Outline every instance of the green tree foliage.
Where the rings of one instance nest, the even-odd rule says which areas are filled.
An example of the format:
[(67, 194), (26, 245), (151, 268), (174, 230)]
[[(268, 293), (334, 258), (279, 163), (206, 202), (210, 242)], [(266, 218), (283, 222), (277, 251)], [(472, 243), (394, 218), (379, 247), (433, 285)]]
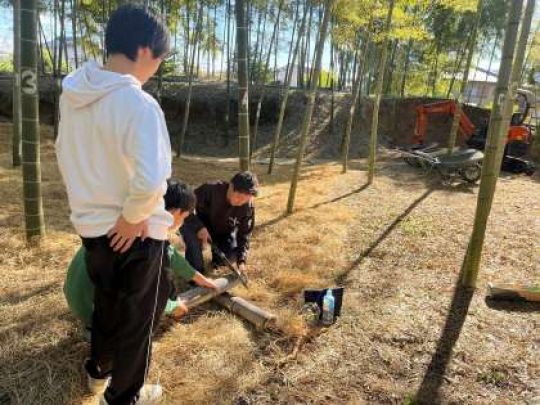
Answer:
[[(403, 95), (423, 95), (446, 96), (451, 89), (459, 88), (459, 72), (464, 63), (463, 57), (478, 0), (396, 0), (392, 28), (389, 34), (389, 80), (384, 89), (384, 94), (400, 94), (403, 87)], [(173, 47), (176, 52), (175, 67), (168, 66), (163, 74), (188, 72), (190, 50), (193, 44), (198, 5), (203, 4), (203, 25), (198, 46), (197, 71), (204, 77), (211, 58), (213, 72), (215, 59), (224, 58), (226, 0), (150, 0), (150, 9), (164, 14), (173, 37)], [(370, 38), (375, 46), (380, 43), (385, 10), (378, 2), (369, 0), (336, 0), (329, 38), (333, 43), (336, 65), (334, 80), (343, 87), (352, 85), (359, 54), (360, 36), (372, 16), (374, 22)], [(104, 25), (110, 12), (128, 0), (77, 0), (75, 9), (78, 15), (72, 16), (72, 7), (66, 7), (66, 25), (75, 18), (80, 59), (91, 57), (102, 59)], [(251, 80), (273, 81), (273, 65), (264, 78), (257, 79), (264, 71), (263, 67), (276, 17), (279, 0), (252, 0), (247, 3), (249, 68)], [(301, 77), (311, 77), (309, 71), (313, 62), (314, 44), (321, 17), (319, 12), (322, 0), (285, 0), (279, 26), (280, 36), (278, 51), (282, 55), (279, 68), (283, 67), (283, 55), (289, 48), (297, 5), (313, 8), (311, 24), (305, 36), (311, 40), (309, 46), (304, 42), (300, 51), (299, 63), (303, 64)], [(486, 56), (501, 36), (506, 14), (505, 0), (485, 0), (478, 28), (478, 39), (473, 60), (477, 61), (482, 51)], [(52, 12), (56, 0), (43, 0), (38, 4), (42, 11)], [(375, 69), (373, 56), (364, 73), (371, 85)], [(531, 51), (531, 56), (526, 62), (529, 73), (535, 56)], [(330, 85), (327, 74), (321, 85)], [(364, 86), (364, 93), (372, 90)], [(143, 1), (131, 0), (135, 3)]]

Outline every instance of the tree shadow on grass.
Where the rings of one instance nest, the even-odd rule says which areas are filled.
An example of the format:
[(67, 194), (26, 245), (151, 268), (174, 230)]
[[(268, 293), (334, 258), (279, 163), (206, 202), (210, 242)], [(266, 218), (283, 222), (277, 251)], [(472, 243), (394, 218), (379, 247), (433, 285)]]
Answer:
[(311, 206), (295, 210), (292, 214), (283, 213), (261, 224), (256, 226), (255, 233), (261, 232), (262, 230), (278, 223), (289, 216), (300, 212), (319, 208), (323, 206), (338, 202), (342, 200), (350, 197), (354, 195), (358, 194), (368, 188), (369, 184), (367, 183), (356, 189), (337, 197), (333, 198), (329, 200), (318, 203)]
[(475, 289), (462, 286), (461, 281), (462, 272), (461, 272), (456, 283), (455, 289), (445, 323), (434, 353), (425, 373), (419, 388), (415, 396), (415, 403), (422, 404), (436, 404), (441, 402), (440, 393), (440, 389), (443, 383), (447, 367), (452, 358), (453, 349), (458, 340), (466, 318), (474, 293)]
[(306, 208), (303, 210), (313, 209), (319, 208), (326, 205), (341, 201), (342, 200), (352, 196), (358, 194), (363, 191), (369, 187), (369, 183), (365, 183), (365, 184), (358, 188), (347, 193), (329, 200), (324, 202), (318, 203), (312, 206)]
[(336, 279), (337, 284), (340, 285), (345, 284), (349, 273), (354, 269), (380, 245), (402, 221), (423, 201), (435, 190), (432, 188), (427, 190), (410, 205), (381, 233), (379, 237), (364, 250), (360, 254)]
[(19, 304), (27, 300), (38, 296), (45, 295), (51, 292), (56, 291), (60, 288), (60, 283), (56, 282), (52, 282), (25, 293), (20, 293), (16, 292), (8, 293), (4, 295), (0, 298), (0, 305), (14, 305)]
[(83, 398), (86, 394), (82, 378), (82, 361), (87, 351), (87, 343), (74, 334), (64, 338), (57, 342), (46, 345), (39, 350), (31, 349), (22, 352), (13, 354), (8, 352), (0, 356), (2, 367), (0, 382), (0, 403), (53, 404), (64, 404), (81, 403)]

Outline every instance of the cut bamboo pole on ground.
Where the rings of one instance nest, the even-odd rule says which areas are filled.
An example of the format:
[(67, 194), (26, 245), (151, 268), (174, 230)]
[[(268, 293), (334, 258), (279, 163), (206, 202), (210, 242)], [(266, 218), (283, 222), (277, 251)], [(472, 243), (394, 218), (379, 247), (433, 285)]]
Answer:
[(211, 289), (200, 287), (196, 287), (188, 290), (178, 295), (178, 299), (182, 300), (186, 306), (190, 309), (209, 301), (215, 297), (237, 286), (240, 282), (239, 278), (234, 273), (220, 278), (213, 280), (218, 288), (216, 289)]
[(495, 300), (523, 300), (533, 302), (540, 302), (540, 285), (535, 285), (505, 284), (496, 284), (488, 283), (488, 298)]
[(188, 290), (178, 295), (177, 299), (183, 301), (187, 308), (191, 309), (207, 302), (213, 300), (229, 310), (231, 312), (245, 319), (259, 329), (263, 329), (271, 325), (275, 321), (276, 316), (258, 307), (254, 304), (242, 298), (233, 295), (226, 292), (240, 284), (239, 278), (234, 274), (230, 274), (221, 278), (215, 279), (214, 282), (218, 287), (217, 289), (211, 289), (200, 287), (196, 287)]
[(392, 15), (394, 7), (394, 0), (389, 0), (388, 11), (385, 22), (384, 33), (385, 37), (381, 45), (381, 54), (378, 63), (375, 96), (372, 117), (371, 133), (369, 146), (368, 169), (368, 184), (372, 184), (374, 176), (375, 168), (376, 155), (378, 132), (378, 118), (382, 91), (383, 89), (384, 77), (388, 46), (388, 36), (392, 20)]
[[(499, 176), (512, 107), (512, 98), (511, 91), (517, 84), (511, 83), (512, 68), (521, 70), (521, 64), (513, 66), (514, 56), (523, 0), (508, 0), (506, 4), (509, 11), (506, 25), (504, 42), (499, 73), (489, 125), (480, 185), (473, 229), (462, 267), (462, 284), (467, 287), (475, 287), (484, 243), (486, 228), (491, 209), (498, 177)], [(517, 55), (515, 60), (523, 62), (523, 58)], [(525, 38), (529, 35), (526, 31)]]
[(266, 328), (275, 322), (276, 316), (260, 308), (254, 304), (240, 297), (235, 296), (227, 292), (217, 296), (213, 300), (229, 310), (231, 312), (245, 319), (256, 327), (256, 328), (261, 330)]

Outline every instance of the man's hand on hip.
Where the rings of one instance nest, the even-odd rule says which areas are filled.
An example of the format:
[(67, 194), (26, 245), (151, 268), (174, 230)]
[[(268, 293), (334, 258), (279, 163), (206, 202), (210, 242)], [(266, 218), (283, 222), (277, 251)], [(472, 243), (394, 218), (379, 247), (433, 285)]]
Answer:
[(130, 223), (121, 215), (112, 229), (108, 233), (107, 235), (110, 239), (110, 245), (114, 251), (122, 253), (126, 252), (130, 248), (137, 237), (139, 237), (143, 240), (147, 237), (148, 229), (147, 219), (135, 224)]

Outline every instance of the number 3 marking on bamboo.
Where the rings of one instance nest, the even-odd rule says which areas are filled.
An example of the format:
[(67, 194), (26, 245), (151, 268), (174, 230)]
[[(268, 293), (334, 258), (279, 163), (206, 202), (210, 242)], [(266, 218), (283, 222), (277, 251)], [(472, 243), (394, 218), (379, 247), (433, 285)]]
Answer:
[(37, 91), (37, 80), (36, 73), (31, 70), (23, 70), (21, 73), (21, 88), (22, 92), (28, 95), (35, 95)]

